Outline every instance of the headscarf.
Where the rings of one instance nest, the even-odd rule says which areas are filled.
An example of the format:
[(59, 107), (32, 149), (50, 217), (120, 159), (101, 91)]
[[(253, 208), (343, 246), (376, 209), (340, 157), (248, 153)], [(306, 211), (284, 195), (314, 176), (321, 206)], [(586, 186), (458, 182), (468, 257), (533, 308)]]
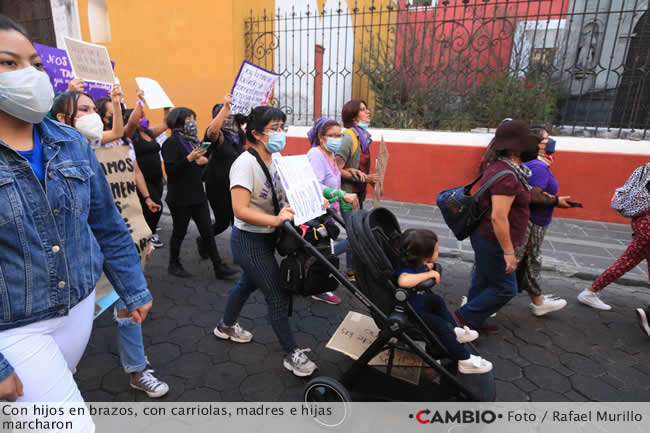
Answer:
[(318, 139), (319, 133), (321, 129), (327, 122), (334, 121), (335, 119), (327, 117), (321, 117), (315, 121), (311, 129), (307, 133), (307, 135), (311, 144), (311, 147), (315, 147), (319, 146)]

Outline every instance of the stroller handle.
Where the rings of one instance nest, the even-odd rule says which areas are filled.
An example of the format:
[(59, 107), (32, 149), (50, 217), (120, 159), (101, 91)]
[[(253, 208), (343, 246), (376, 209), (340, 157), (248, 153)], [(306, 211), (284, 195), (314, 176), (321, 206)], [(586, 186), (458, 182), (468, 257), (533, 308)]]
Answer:
[(333, 218), (336, 222), (344, 228), (345, 228), (345, 223), (341, 216), (336, 213), (332, 208), (328, 208), (326, 211), (327, 215), (328, 215)]

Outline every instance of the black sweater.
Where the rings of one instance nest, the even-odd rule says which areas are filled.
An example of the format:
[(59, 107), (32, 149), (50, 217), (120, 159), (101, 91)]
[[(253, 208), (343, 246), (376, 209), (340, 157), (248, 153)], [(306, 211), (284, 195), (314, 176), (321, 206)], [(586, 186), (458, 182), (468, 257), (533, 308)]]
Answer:
[(203, 185), (202, 178), (203, 167), (188, 161), (187, 156), (189, 153), (185, 148), (181, 140), (177, 136), (173, 135), (163, 143), (162, 150), (162, 154), (168, 179), (166, 202), (170, 207), (195, 205), (206, 201), (206, 197)]

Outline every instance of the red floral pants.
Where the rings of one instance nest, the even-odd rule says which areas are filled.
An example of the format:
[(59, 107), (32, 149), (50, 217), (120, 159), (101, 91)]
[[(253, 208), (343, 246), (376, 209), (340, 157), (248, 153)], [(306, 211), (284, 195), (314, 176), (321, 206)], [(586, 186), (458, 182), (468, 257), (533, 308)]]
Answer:
[(638, 265), (642, 260), (647, 259), (649, 271), (650, 274), (650, 213), (632, 220), (633, 238), (631, 243), (620, 258), (616, 262), (600, 275), (597, 280), (593, 283), (592, 288), (599, 291)]

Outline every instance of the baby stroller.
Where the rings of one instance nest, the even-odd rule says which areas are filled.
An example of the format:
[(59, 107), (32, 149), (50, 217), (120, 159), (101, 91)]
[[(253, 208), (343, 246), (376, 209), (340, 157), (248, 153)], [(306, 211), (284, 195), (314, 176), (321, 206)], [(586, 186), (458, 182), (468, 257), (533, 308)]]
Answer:
[[(328, 402), (348, 402), (353, 400), (368, 401), (495, 401), (495, 386), (493, 373), (463, 375), (457, 372), (457, 360), (452, 359), (445, 347), (409, 304), (407, 291), (396, 286), (393, 282), (393, 269), (397, 268), (401, 232), (398, 221), (390, 211), (384, 208), (377, 208), (369, 211), (357, 210), (351, 215), (349, 227), (346, 227), (352, 250), (352, 266), (357, 279), (356, 288), (337, 267), (331, 263), (315, 248), (301, 238), (294, 229), (288, 231), (297, 235), (306, 250), (327, 267), (333, 276), (366, 306), (379, 331), (377, 338), (353, 364), (340, 380), (323, 376), (312, 379), (305, 386), (303, 394), (305, 403)], [(371, 359), (388, 349), (392, 354), (394, 350), (406, 351), (420, 358), (424, 367), (429, 367), (439, 376), (437, 381), (422, 381), (415, 385), (391, 376), (392, 356), (384, 372), (369, 365)], [(429, 287), (418, 287), (417, 290), (430, 290), (436, 282), (430, 280), (422, 284)], [(342, 226), (346, 226), (339, 217), (330, 211), (330, 215)], [(467, 344), (468, 350), (474, 354), (478, 354), (474, 346)], [(285, 228), (291, 228), (291, 223), (285, 223)]]

